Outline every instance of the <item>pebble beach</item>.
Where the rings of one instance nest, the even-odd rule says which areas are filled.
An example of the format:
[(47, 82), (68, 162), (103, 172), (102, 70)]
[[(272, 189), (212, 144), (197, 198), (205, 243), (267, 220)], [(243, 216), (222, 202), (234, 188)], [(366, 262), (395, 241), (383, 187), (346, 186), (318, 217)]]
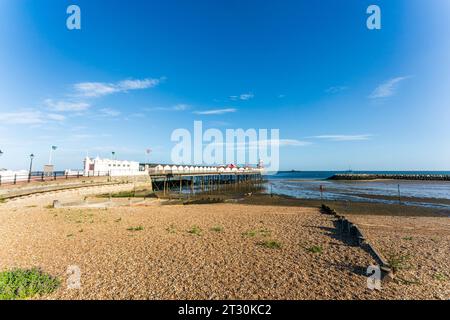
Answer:
[[(376, 263), (370, 254), (337, 235), (332, 217), (322, 214), (316, 206), (276, 204), (221, 203), (200, 205), (165, 205), (160, 199), (134, 205), (108, 208), (52, 208), (48, 205), (56, 195), (64, 200), (79, 196), (79, 192), (63, 191), (10, 201), (0, 205), (0, 270), (36, 267), (61, 280), (61, 284), (56, 291), (36, 299), (289, 299), (448, 299), (450, 295), (449, 269), (450, 225), (447, 217), (412, 217), (369, 215), (351, 215), (354, 222), (360, 225), (381, 252), (406, 256), (395, 280), (384, 283), (381, 290), (371, 290), (367, 288), (366, 268)], [(81, 272), (81, 286), (75, 290), (67, 287), (69, 266), (76, 266)]]

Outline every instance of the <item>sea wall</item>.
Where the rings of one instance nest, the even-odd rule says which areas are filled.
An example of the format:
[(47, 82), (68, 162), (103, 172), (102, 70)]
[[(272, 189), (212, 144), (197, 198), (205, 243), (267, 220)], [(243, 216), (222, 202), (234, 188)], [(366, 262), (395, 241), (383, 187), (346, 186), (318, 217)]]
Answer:
[(331, 177), (327, 179), (332, 180), (374, 180), (378, 179), (411, 180), (434, 181), (450, 181), (450, 175), (446, 175), (418, 174), (336, 174)]

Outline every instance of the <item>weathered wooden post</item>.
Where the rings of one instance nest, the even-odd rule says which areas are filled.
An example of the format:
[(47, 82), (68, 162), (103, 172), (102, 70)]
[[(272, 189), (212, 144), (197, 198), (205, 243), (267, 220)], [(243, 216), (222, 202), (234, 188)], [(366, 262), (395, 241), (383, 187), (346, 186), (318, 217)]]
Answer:
[(149, 180), (150, 192), (153, 192), (153, 182), (151, 176), (149, 176)]
[(163, 194), (165, 197), (166, 193), (166, 189), (167, 177), (165, 176), (163, 184)]

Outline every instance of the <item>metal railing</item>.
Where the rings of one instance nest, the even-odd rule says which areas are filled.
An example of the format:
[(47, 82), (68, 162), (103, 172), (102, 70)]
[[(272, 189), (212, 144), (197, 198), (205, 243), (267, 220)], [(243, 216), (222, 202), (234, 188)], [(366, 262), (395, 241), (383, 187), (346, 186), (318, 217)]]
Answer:
[(110, 176), (110, 171), (89, 171), (85, 173), (84, 171), (56, 171), (51, 173), (47, 172), (32, 172), (31, 174), (27, 173), (18, 173), (7, 175), (0, 173), (0, 185), (6, 185), (36, 182), (54, 181), (64, 179), (73, 179), (89, 177), (99, 177)]
[[(1, 172), (0, 173), (0, 186), (5, 185), (12, 185), (35, 182), (39, 182), (54, 181), (64, 179), (74, 179), (96, 177), (125, 176), (131, 176), (136, 175), (136, 172), (119, 171), (111, 173), (113, 171), (85, 171), (79, 170), (77, 171), (68, 170), (64, 171), (46, 172), (19, 173), (11, 174), (7, 175)], [(206, 170), (159, 170), (151, 167), (146, 173), (150, 175), (223, 175), (246, 174), (257, 174), (262, 172), (257, 169), (233, 170), (224, 169)], [(140, 171), (142, 174), (146, 171)]]

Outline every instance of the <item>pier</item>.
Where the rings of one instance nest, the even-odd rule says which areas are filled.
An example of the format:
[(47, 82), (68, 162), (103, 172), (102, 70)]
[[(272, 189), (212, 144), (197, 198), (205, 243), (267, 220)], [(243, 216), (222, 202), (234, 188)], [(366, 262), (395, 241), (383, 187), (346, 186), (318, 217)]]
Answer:
[(261, 186), (263, 182), (262, 171), (259, 169), (245, 168), (240, 168), (192, 167), (177, 167), (173, 166), (172, 168), (161, 169), (156, 168), (148, 169), (152, 191), (162, 193), (162, 196), (170, 196), (174, 191), (180, 195), (186, 194), (191, 195), (200, 192), (200, 193), (215, 191), (216, 194), (224, 191), (236, 190), (244, 188), (250, 188)]

